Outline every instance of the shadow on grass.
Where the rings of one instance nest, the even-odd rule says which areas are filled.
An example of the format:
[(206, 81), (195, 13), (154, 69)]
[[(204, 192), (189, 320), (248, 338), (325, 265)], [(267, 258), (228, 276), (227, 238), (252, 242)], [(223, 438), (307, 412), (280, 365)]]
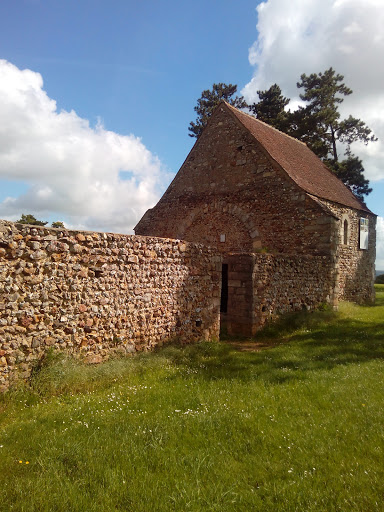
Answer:
[[(330, 370), (341, 365), (365, 363), (377, 359), (384, 359), (384, 295), (380, 295), (375, 305), (356, 308), (351, 318), (345, 318), (341, 314), (331, 311), (318, 311), (311, 313), (301, 313), (282, 318), (278, 323), (272, 324), (252, 340), (237, 340), (238, 345), (255, 343), (256, 348), (270, 345), (270, 349), (251, 352), (238, 350), (233, 338), (228, 338), (222, 343), (203, 343), (182, 348), (174, 347), (165, 348), (161, 354), (174, 364), (194, 368), (197, 374), (206, 379), (235, 379), (245, 381), (261, 378), (270, 383), (284, 382), (294, 379), (306, 379), (312, 371)], [(383, 308), (383, 314), (378, 321), (370, 321), (368, 317), (374, 308)]]
[[(144, 379), (148, 375), (156, 375), (167, 380), (180, 378), (180, 372), (169, 372), (169, 365), (186, 370), (182, 374), (184, 379), (228, 380), (249, 381), (260, 380), (267, 384), (283, 383), (313, 377), (313, 372), (331, 370), (341, 365), (365, 363), (374, 360), (384, 360), (384, 285), (377, 287), (377, 300), (374, 306), (347, 306), (343, 314), (327, 311), (302, 312), (286, 316), (269, 326), (252, 339), (228, 339), (223, 342), (202, 343), (184, 346), (172, 344), (153, 353), (139, 354), (134, 358), (112, 360), (95, 367), (86, 366), (60, 353), (48, 353), (36, 367), (29, 382), (21, 390), (15, 389), (13, 395), (20, 393), (28, 403), (33, 403), (42, 397), (77, 392), (88, 393), (106, 387), (113, 387), (117, 382), (128, 381), (136, 376)], [(259, 351), (241, 351), (245, 344)], [(0, 397), (0, 413), (3, 406)]]

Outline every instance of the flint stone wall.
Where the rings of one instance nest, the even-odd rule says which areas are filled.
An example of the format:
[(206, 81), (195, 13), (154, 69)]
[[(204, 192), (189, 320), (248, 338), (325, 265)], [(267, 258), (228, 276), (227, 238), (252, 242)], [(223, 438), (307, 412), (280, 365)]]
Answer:
[(254, 335), (266, 322), (274, 319), (282, 314), (303, 310), (312, 310), (322, 304), (327, 304), (333, 307), (337, 306), (337, 301), (334, 290), (335, 286), (336, 272), (330, 257), (324, 256), (256, 254), (230, 254), (228, 258), (228, 303), (227, 326), (229, 334)]
[(202, 245), (168, 239), (103, 233), (72, 231), (16, 224), (0, 220), (0, 388), (5, 389), (16, 376), (27, 377), (34, 362), (51, 346), (82, 356), (89, 362), (98, 362), (115, 353), (125, 354), (141, 350), (148, 350), (170, 340), (177, 339), (187, 342), (219, 338), (219, 326), (221, 258)]

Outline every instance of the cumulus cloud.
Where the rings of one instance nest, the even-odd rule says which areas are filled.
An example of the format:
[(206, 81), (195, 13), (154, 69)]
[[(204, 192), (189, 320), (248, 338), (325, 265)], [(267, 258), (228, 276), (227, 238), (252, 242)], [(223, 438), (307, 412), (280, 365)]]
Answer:
[(267, 89), (274, 83), (278, 83), (282, 89), (284, 94), (292, 99), (292, 104), (297, 106), (300, 92), (295, 85), (301, 74), (324, 71), (331, 66), (345, 77), (345, 82), (354, 92), (341, 106), (342, 115), (351, 114), (364, 120), (379, 138), (379, 143), (357, 146), (353, 149), (364, 159), (367, 178), (373, 181), (384, 179), (384, 170), (381, 165), (384, 155), (384, 133), (384, 68), (381, 64), (384, 54), (384, 37), (382, 29), (384, 22), (384, 13), (382, 0), (318, 0), (269, 0), (258, 5), (258, 38), (249, 50), (249, 61), (255, 68), (253, 78), (244, 88), (242, 92), (248, 102), (258, 101), (257, 90)]
[(55, 101), (44, 92), (42, 75), (29, 69), (23, 70), (4, 60), (0, 61), (0, 179), (23, 182), (28, 184), (28, 190), (17, 197), (7, 197), (0, 204), (0, 217), (15, 220), (22, 213), (32, 213), (44, 219), (52, 212), (60, 219), (66, 218), (66, 224), (80, 228), (130, 232), (143, 213), (156, 202), (159, 196), (159, 187), (164, 171), (158, 158), (151, 153), (135, 135), (122, 135), (106, 130), (100, 121), (95, 127), (91, 127), (88, 121), (79, 117), (76, 112), (58, 111)]
[[(384, 179), (384, 91), (384, 68), (382, 64), (384, 53), (384, 12), (382, 0), (299, 0), (267, 0), (257, 5), (258, 21), (257, 25), (258, 37), (249, 50), (249, 62), (255, 68), (252, 80), (245, 86), (242, 92), (248, 102), (258, 101), (257, 90), (267, 89), (274, 83), (280, 84), (284, 95), (291, 98), (290, 108), (296, 108), (300, 101), (299, 95), (300, 90), (295, 86), (302, 73), (308, 74), (323, 71), (332, 66), (337, 72), (343, 75), (345, 83), (353, 90), (354, 94), (346, 98), (340, 108), (342, 116), (352, 115), (365, 121), (380, 141), (367, 145), (355, 144), (352, 151), (363, 159), (366, 177), (373, 183)], [(384, 268), (384, 241), (378, 239), (377, 251), (379, 264)], [(383, 220), (378, 220), (378, 229), (383, 229)]]

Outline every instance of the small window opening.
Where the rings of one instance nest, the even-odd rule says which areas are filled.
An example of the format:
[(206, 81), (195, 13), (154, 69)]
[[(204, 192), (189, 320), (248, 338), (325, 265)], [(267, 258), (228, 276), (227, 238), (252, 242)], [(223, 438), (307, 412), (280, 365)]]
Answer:
[(202, 325), (202, 320), (198, 319), (200, 320), (196, 320), (196, 327), (201, 327)]
[(343, 239), (343, 244), (346, 245), (348, 244), (348, 221), (346, 220), (344, 220)]
[(222, 243), (226, 241), (226, 235), (224, 234), (220, 234), (220, 242), (222, 242)]
[(369, 225), (369, 222), (367, 218), (360, 218), (360, 236), (359, 245), (360, 249), (368, 250), (368, 247)]

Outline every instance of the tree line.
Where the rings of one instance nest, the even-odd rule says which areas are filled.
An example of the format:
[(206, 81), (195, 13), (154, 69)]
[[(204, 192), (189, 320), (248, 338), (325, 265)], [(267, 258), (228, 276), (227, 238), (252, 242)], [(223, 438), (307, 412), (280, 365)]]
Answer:
[(303, 91), (299, 96), (304, 105), (293, 111), (286, 109), (291, 99), (283, 96), (281, 88), (275, 83), (269, 89), (256, 91), (260, 100), (248, 106), (243, 96), (236, 96), (237, 85), (221, 83), (213, 84), (212, 90), (204, 90), (194, 109), (197, 114), (196, 121), (190, 123), (188, 128), (190, 137), (199, 137), (218, 103), (223, 99), (238, 109), (246, 110), (260, 120), (295, 138), (304, 142), (337, 176), (361, 201), (370, 193), (369, 181), (364, 177), (364, 169), (361, 159), (352, 153), (351, 146), (354, 142), (362, 142), (366, 145), (378, 140), (365, 122), (350, 115), (346, 119), (341, 119), (339, 108), (345, 97), (351, 95), (353, 91), (344, 84), (344, 76), (338, 74), (332, 67), (325, 71), (308, 75), (302, 74), (296, 86)]
[[(20, 219), (14, 222), (18, 223), (32, 225), (40, 226), (44, 226), (49, 223), (47, 222), (49, 221), (43, 221), (36, 219), (34, 215), (30, 214), (22, 214)], [(63, 222), (59, 221), (54, 221), (56, 222), (52, 222), (51, 227), (64, 229), (65, 227)]]

